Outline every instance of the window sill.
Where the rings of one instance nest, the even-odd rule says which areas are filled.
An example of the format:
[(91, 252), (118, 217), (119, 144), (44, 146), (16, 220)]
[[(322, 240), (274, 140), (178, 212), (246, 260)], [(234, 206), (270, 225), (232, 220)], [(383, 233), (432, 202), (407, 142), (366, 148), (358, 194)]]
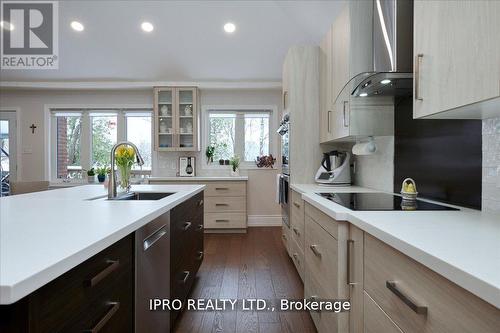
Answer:
[[(278, 170), (282, 168), (277, 166), (276, 165), (272, 168), (260, 168), (258, 167), (254, 164), (243, 164), (238, 168), (241, 170)], [(212, 170), (228, 170), (232, 167), (229, 165), (224, 165), (214, 164), (206, 165), (206, 164), (201, 167), (201, 169)]]

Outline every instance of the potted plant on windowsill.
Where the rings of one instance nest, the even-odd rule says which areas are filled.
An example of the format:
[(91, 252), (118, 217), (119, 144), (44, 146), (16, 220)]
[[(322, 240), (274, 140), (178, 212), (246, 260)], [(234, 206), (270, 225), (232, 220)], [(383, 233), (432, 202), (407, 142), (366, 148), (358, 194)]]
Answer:
[(231, 168), (231, 176), (239, 176), (240, 172), (239, 174), (240, 157), (236, 155), (232, 157), (229, 162), (230, 162)]
[(97, 168), (97, 176), (99, 183), (104, 183), (106, 176), (110, 171), (111, 170), (107, 167), (103, 167), (101, 168)]
[(95, 181), (95, 172), (94, 168), (89, 169), (91, 170), (87, 170), (88, 183), (94, 183)]

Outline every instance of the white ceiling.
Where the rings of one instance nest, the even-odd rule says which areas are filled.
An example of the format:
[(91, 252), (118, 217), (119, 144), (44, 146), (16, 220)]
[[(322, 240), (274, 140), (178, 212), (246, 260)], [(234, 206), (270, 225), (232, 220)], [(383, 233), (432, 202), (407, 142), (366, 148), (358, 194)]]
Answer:
[[(283, 60), (289, 47), (298, 44), (318, 44), (342, 6), (343, 1), (59, 1), (59, 70), (1, 70), (1, 81), (40, 81), (63, 80), (86, 81), (273, 81), (280, 80)], [(74, 32), (69, 26), (72, 19), (84, 23), (85, 31), (81, 33)], [(238, 30), (232, 35), (227, 35), (223, 30), (223, 24), (229, 21), (234, 22)], [(148, 35), (139, 28), (142, 21), (148, 21), (154, 24), (154, 31)]]

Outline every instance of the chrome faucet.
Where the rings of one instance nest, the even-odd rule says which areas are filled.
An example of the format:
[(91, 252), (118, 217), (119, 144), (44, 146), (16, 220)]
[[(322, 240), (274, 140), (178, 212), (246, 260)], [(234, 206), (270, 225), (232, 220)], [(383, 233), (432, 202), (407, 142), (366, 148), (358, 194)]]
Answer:
[(140, 167), (145, 163), (136, 145), (131, 142), (127, 141), (123, 141), (118, 143), (114, 145), (111, 151), (110, 159), (111, 163), (111, 170), (109, 182), (108, 187), (108, 199), (112, 199), (116, 198), (117, 194), (116, 178), (115, 165), (115, 153), (117, 148), (123, 145), (127, 145), (132, 147), (134, 149), (136, 157), (136, 161)]

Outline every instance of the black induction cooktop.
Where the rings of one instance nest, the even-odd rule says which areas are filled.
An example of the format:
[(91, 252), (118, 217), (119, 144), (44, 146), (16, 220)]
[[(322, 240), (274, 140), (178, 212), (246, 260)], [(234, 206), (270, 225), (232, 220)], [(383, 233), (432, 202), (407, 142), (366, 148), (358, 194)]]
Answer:
[(425, 211), (448, 210), (458, 210), (458, 209), (446, 206), (419, 200), (408, 202), (402, 200), (402, 197), (395, 195), (384, 193), (356, 193), (315, 193), (327, 199), (352, 210), (359, 211), (390, 211), (413, 210)]

